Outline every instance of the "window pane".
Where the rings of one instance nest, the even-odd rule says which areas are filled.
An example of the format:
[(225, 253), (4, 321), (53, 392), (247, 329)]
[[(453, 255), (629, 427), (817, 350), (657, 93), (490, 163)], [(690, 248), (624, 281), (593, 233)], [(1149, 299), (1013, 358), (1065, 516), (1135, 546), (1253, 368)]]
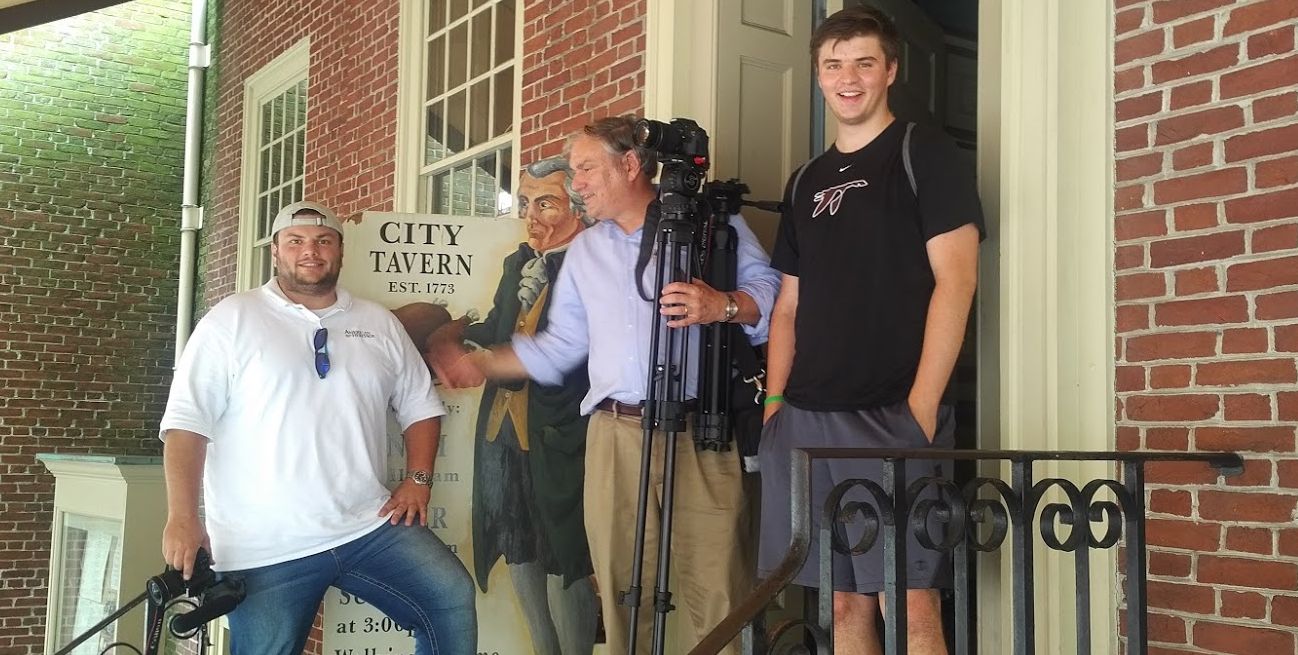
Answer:
[(449, 68), (447, 74), (447, 88), (452, 89), (464, 83), (466, 79), (468, 48), (468, 23), (462, 23), (451, 30), (450, 35), (448, 59), (449, 59)]
[(291, 131), (297, 128), (297, 112), (298, 97), (296, 91), (296, 85), (285, 92), (286, 106), (286, 110), (285, 131)]
[(297, 131), (297, 138), (295, 142), (295, 152), (296, 170), (295, 177), (300, 177), (304, 175), (304, 165), (305, 159), (304, 155), (305, 145), (305, 129)]
[[(60, 550), (64, 553), (64, 560), (58, 563), (63, 589), (50, 590), (52, 599), (57, 601), (62, 609), (61, 615), (54, 618), (57, 629), (55, 647), (62, 647), (115, 611), (118, 592), (118, 583), (121, 576), (121, 522), (117, 520), (64, 513)], [(108, 630), (92, 635), (93, 639), (76, 652), (95, 652), (115, 650), (109, 645), (115, 641), (116, 627), (109, 621)]]
[(437, 101), (427, 111), (427, 124), (424, 162), (428, 164), (438, 161), (446, 155), (444, 131), (445, 124), (444, 115), (445, 101)]
[(512, 188), (510, 167), (512, 166), (512, 148), (506, 147), (499, 151), (498, 170), (496, 178), (499, 189), (497, 196), (497, 215), (503, 216), (512, 213), (514, 206), (512, 194)]
[(272, 103), (269, 102), (261, 106), (261, 136), (260, 145), (266, 145), (271, 139), (271, 117)]
[(513, 117), (513, 67), (511, 66), (494, 75), (495, 95), (492, 128), (491, 133), (493, 137), (503, 135), (511, 130)]
[(490, 217), (495, 215), (497, 186), (495, 178), (496, 170), (496, 153), (491, 153), (476, 160), (474, 191), (474, 216)]
[(304, 79), (297, 84), (297, 92), (301, 100), (298, 104), (298, 120), (297, 124), (301, 126), (305, 125), (305, 121), (307, 116), (307, 81)]
[(501, 172), (497, 178), (500, 184), (501, 189), (508, 193), (512, 192), (512, 173), (510, 169), (512, 165), (512, 148), (506, 147), (500, 151), (500, 168)]
[(268, 188), (274, 188), (282, 183), (281, 170), (282, 157), (281, 142), (277, 142), (270, 147), (270, 167), (268, 183)]
[(450, 21), (463, 16), (467, 13), (469, 7), (468, 0), (451, 0), (450, 11)]
[(470, 195), (472, 188), (472, 179), (471, 162), (467, 162), (455, 168), (453, 175), (452, 208), (453, 213), (460, 216), (471, 215)]
[(428, 69), (426, 99), (431, 99), (441, 95), (445, 92), (445, 73), (444, 75), (446, 38), (439, 36), (428, 44)]
[(254, 239), (266, 238), (269, 234), (269, 226), (270, 218), (273, 214), (270, 210), (268, 197), (262, 196), (257, 202), (258, 211), (257, 222), (257, 227)]
[(283, 142), (284, 169), (283, 170), (283, 184), (290, 184), (295, 176), (294, 170), (296, 167), (296, 161), (294, 156), (296, 150), (291, 136)]
[(260, 180), (258, 190), (259, 193), (263, 193), (270, 188), (270, 148), (263, 148), (260, 153)]
[(257, 258), (259, 261), (257, 268), (259, 269), (259, 280), (263, 282), (270, 279), (273, 273), (272, 266), (272, 259), (269, 246), (264, 246), (259, 248)]
[(502, 0), (495, 8), (496, 25), (495, 36), (495, 56), (494, 65), (498, 65), (514, 58), (515, 15), (514, 10), (514, 0)]
[(275, 98), (272, 102), (271, 119), (270, 138), (277, 138), (284, 133), (283, 120), (285, 96), (281, 95)]
[(466, 92), (462, 90), (450, 96), (447, 102), (446, 119), (447, 123), (446, 144), (448, 154), (460, 152), (465, 149), (466, 134), (467, 128), (465, 110), (465, 100)]
[(446, 14), (447, 8), (447, 0), (430, 0), (428, 11), (428, 34), (432, 34), (445, 27), (447, 23), (447, 18)]
[(489, 138), (488, 132), (490, 80), (483, 79), (472, 86), (469, 108), (470, 116), (470, 138), (469, 143), (470, 147), (483, 143)]
[(304, 198), (303, 189), (303, 179), (298, 179), (294, 184), (292, 188), (293, 189), (291, 202), (296, 202), (301, 200)]
[(451, 174), (447, 172), (437, 174), (432, 177), (430, 194), (432, 199), (432, 207), (434, 213), (443, 214), (447, 214), (451, 213)]
[(491, 65), (492, 42), (491, 37), (491, 16), (490, 11), (477, 13), (472, 19), (472, 52), (470, 60), (471, 69), (470, 78), (476, 77), (487, 72)]

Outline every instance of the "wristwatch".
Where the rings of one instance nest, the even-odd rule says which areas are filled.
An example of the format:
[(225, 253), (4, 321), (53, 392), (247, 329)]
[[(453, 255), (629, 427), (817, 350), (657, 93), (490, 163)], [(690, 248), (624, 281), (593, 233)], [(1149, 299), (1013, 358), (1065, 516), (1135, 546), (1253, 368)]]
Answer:
[(412, 480), (415, 484), (423, 486), (431, 486), (431, 477), (429, 471), (419, 470), (414, 470), (409, 472), (408, 479)]
[(724, 322), (729, 322), (733, 320), (739, 311), (739, 306), (733, 293), (726, 292), (727, 303), (724, 312)]

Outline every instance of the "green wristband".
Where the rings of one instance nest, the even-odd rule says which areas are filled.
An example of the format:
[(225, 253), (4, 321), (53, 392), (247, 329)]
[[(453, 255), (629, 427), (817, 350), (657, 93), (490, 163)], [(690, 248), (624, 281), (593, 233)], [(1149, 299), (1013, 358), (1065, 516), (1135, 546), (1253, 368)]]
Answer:
[(784, 395), (770, 395), (765, 398), (763, 402), (764, 405), (768, 405), (779, 402), (780, 403), (784, 402)]

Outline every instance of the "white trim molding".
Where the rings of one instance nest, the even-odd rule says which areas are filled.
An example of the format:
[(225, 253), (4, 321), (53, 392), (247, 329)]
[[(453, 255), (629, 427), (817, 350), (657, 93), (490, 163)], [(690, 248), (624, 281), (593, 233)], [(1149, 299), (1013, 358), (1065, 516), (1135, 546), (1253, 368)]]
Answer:
[[(983, 0), (980, 5), (978, 131), (979, 184), (991, 235), (983, 247), (979, 316), (979, 447), (1034, 450), (1110, 450), (1114, 448), (1113, 333), (1113, 186), (1112, 5), (1068, 0)], [(1092, 637), (1095, 653), (1117, 653), (1117, 563), (1115, 551), (1092, 553)], [(984, 625), (1001, 625), (1003, 629), (980, 631), (980, 652), (1010, 652), (1010, 566), (986, 559), (980, 562), (979, 595), (1002, 602), (980, 603)], [(1075, 633), (1072, 584), (1041, 584), (1036, 586), (1036, 634), (1042, 653), (1071, 649)], [(1035, 552), (1037, 579), (1061, 581), (1073, 576), (1071, 556), (1038, 547)], [(1038, 468), (1036, 478), (1056, 476), (1084, 480), (1115, 475), (1108, 464), (1062, 464)]]

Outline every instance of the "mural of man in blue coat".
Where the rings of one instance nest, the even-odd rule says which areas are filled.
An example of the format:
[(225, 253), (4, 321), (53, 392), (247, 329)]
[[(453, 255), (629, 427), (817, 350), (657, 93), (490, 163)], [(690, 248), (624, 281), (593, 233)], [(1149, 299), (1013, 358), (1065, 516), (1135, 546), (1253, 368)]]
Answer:
[[(559, 386), (545, 386), (529, 381), (484, 384), (475, 437), (472, 529), (475, 578), (485, 593), (494, 564), (504, 557), (538, 655), (587, 655), (592, 652), (596, 634), (598, 605), (591, 577), (593, 572), (583, 524), (582, 491), (587, 420), (578, 408), (589, 387), (585, 366), (576, 368)], [(501, 279), (486, 319), (470, 325), (468, 320), (451, 321), (433, 334), (431, 359), (441, 375), (454, 367), (449, 365), (469, 348), (484, 348), (508, 342), (515, 332), (535, 333), (546, 328), (551, 285), (557, 276), (569, 243), (588, 223), (581, 198), (571, 191), (569, 170), (565, 158), (555, 157), (526, 165), (517, 190), (518, 216), (526, 222), (527, 240), (504, 259)], [(482, 384), (481, 380), (458, 380), (456, 386)]]

